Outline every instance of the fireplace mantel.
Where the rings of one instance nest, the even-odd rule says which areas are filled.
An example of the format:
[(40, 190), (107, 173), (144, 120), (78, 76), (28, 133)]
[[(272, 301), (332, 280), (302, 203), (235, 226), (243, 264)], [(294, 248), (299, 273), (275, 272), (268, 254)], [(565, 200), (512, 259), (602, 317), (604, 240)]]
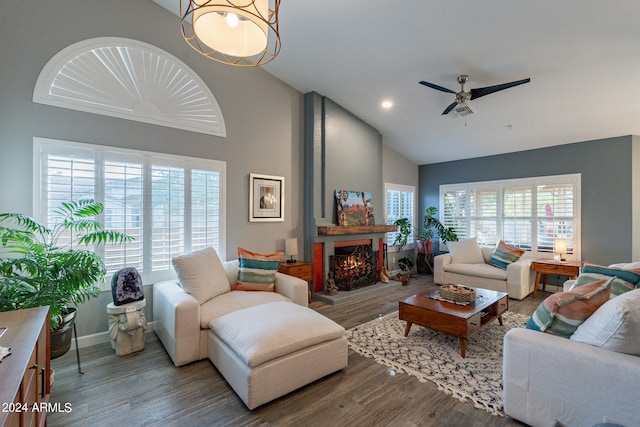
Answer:
[(397, 231), (397, 225), (390, 225), (380, 224), (378, 225), (369, 225), (347, 226), (332, 225), (328, 226), (318, 226), (318, 235), (336, 236), (339, 235), (369, 234), (380, 234)]

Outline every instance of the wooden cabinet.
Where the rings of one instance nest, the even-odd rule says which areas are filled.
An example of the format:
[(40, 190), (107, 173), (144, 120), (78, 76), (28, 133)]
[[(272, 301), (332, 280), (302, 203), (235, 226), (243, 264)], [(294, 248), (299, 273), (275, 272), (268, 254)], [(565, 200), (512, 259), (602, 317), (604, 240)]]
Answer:
[[(297, 262), (289, 263), (283, 262), (280, 266), (278, 271), (282, 273), (290, 275), (301, 279), (309, 282), (313, 280), (313, 264), (311, 263), (300, 261), (295, 261)], [(311, 302), (311, 291), (309, 287), (309, 302)]]
[(48, 307), (33, 308), (0, 313), (0, 325), (8, 328), (0, 338), (0, 345), (11, 348), (11, 354), (3, 359), (0, 363), (0, 426), (44, 426), (46, 422), (47, 407), (49, 400), (50, 392), (49, 311)]

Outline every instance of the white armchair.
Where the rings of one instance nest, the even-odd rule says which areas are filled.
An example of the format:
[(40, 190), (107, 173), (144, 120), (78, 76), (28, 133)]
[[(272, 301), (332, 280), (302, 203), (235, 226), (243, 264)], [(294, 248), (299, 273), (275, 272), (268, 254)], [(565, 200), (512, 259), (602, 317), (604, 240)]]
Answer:
[[(534, 291), (535, 273), (530, 269), (531, 259), (526, 253), (520, 260), (511, 264), (504, 270), (485, 263), (468, 264), (464, 263), (452, 263), (452, 256), (448, 254), (442, 254), (434, 257), (434, 282), (441, 285), (451, 283), (484, 288), (508, 293), (510, 298), (521, 300)], [(481, 247), (482, 255), (486, 263), (491, 258), (494, 248), (486, 247)]]

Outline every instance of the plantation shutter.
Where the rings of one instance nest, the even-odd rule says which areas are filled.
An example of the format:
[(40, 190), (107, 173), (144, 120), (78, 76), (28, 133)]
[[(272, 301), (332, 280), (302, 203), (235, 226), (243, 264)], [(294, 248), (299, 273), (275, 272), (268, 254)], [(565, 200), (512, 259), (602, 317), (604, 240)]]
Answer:
[(471, 190), (469, 193), (469, 202), (468, 206), (469, 210), (469, 224), (470, 236), (475, 236), (479, 244), (487, 246), (495, 245), (497, 242), (497, 195), (495, 190)]
[(151, 165), (151, 174), (151, 267), (152, 271), (171, 268), (171, 258), (185, 253), (184, 233), (185, 229), (185, 172), (183, 167), (167, 165)]
[(453, 228), (457, 235), (459, 240), (463, 240), (469, 237), (472, 237), (467, 226), (467, 220), (469, 200), (469, 195), (467, 190), (455, 190), (453, 191), (447, 191), (443, 193), (443, 209), (441, 209), (443, 219), (441, 221), (445, 227)]
[[(415, 187), (395, 184), (385, 184), (386, 192), (386, 224), (394, 224), (395, 221), (402, 218), (407, 218), (414, 228), (418, 226), (414, 221), (414, 216), (415, 206), (414, 202), (415, 196)], [(389, 232), (387, 235), (387, 245), (392, 246), (399, 232)], [(415, 229), (413, 229), (407, 240), (409, 244), (413, 243), (415, 236)]]
[[(43, 164), (42, 182), (41, 187), (47, 189), (41, 198), (42, 211), (40, 215), (43, 223), (51, 228), (59, 219), (55, 213), (56, 208), (62, 207), (62, 203), (72, 200), (93, 199), (95, 192), (96, 165), (94, 159), (94, 150), (90, 149), (75, 148), (69, 152), (51, 147), (43, 147), (41, 156)], [(73, 238), (70, 233), (59, 236), (58, 243), (63, 246), (69, 244)]]
[(567, 253), (572, 254), (574, 250), (574, 184), (550, 184), (550, 185), (537, 185), (537, 204), (536, 209), (538, 226), (537, 235), (538, 239), (537, 244), (538, 251), (543, 252), (553, 252), (553, 240), (556, 238), (567, 238)]
[(144, 239), (143, 226), (144, 204), (143, 194), (144, 188), (144, 158), (140, 156), (112, 156), (107, 154), (104, 163), (104, 225), (106, 229), (115, 230), (132, 236), (136, 240), (119, 244), (109, 244), (104, 246), (104, 259), (109, 275), (125, 266), (143, 270), (143, 245)]
[[(63, 203), (71, 200), (92, 199), (104, 205), (103, 213), (98, 219), (106, 229), (123, 232), (134, 237), (133, 241), (122, 244), (101, 245), (89, 248), (102, 256), (107, 267), (107, 278), (122, 267), (136, 267), (146, 283), (173, 278), (171, 257), (212, 246), (224, 260), (224, 190), (225, 166), (223, 162), (85, 144), (34, 138), (36, 158), (34, 189), (36, 196), (36, 214), (43, 223), (53, 226), (55, 219), (54, 211)], [(69, 236), (62, 236), (59, 242), (64, 245), (71, 240)]]
[(459, 238), (477, 237), (481, 245), (492, 246), (502, 240), (511, 245), (545, 255), (553, 252), (554, 239), (559, 238), (567, 239), (567, 254), (575, 256), (570, 259), (579, 259), (580, 255), (580, 174), (575, 174), (462, 184), (449, 184), (440, 186), (441, 208), (443, 215), (443, 225), (454, 228)]
[(532, 241), (532, 186), (522, 186), (520, 187), (509, 187), (503, 189), (503, 211), (502, 240), (511, 245), (524, 249), (531, 249)]
[(191, 250), (198, 250), (213, 246), (218, 252), (221, 242), (221, 234), (218, 225), (221, 218), (220, 190), (221, 179), (219, 171), (197, 170), (193, 170), (191, 182)]

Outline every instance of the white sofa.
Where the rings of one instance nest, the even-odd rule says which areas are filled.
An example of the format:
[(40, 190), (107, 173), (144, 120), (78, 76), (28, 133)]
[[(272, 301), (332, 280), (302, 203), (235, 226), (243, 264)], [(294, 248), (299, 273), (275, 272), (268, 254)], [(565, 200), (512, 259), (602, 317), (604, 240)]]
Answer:
[(640, 409), (638, 393), (640, 385), (640, 357), (608, 350), (549, 334), (527, 329), (513, 328), (504, 336), (503, 397), (505, 414), (532, 426), (548, 427), (555, 425), (555, 420), (568, 427), (593, 426), (604, 420), (626, 426), (638, 426), (640, 421)]
[(300, 279), (276, 272), (275, 292), (257, 292), (230, 290), (238, 276), (238, 260), (221, 263), (225, 277), (215, 279), (219, 294), (205, 301), (202, 294), (190, 289), (191, 294), (186, 292), (177, 279), (153, 284), (153, 312), (155, 323), (155, 331), (176, 367), (208, 357), (248, 407), (252, 409), (347, 366), (348, 347), (343, 327), (307, 307), (308, 303), (308, 283)]
[(434, 282), (441, 285), (450, 283), (482, 288), (509, 293), (509, 298), (521, 300), (534, 291), (535, 273), (530, 269), (531, 257), (526, 252), (521, 259), (509, 265), (506, 270), (487, 264), (495, 248), (485, 247), (480, 247), (485, 263), (452, 263), (453, 258), (450, 253), (434, 256)]
[[(638, 395), (640, 380), (640, 291), (639, 287), (640, 263), (614, 264), (604, 268), (583, 266), (580, 278), (584, 274), (583, 283), (613, 277), (626, 285), (632, 284), (637, 288), (613, 295), (575, 329), (569, 339), (529, 329), (514, 328), (508, 331), (504, 338), (503, 381), (504, 410), (507, 415), (533, 426), (552, 426), (557, 421), (564, 426), (593, 426), (604, 421), (613, 425), (640, 426), (640, 408)], [(576, 281), (572, 280), (565, 283), (564, 292), (569, 291)], [(624, 273), (618, 274), (617, 270), (631, 270)], [(619, 293), (623, 287), (617, 285), (616, 289)]]

